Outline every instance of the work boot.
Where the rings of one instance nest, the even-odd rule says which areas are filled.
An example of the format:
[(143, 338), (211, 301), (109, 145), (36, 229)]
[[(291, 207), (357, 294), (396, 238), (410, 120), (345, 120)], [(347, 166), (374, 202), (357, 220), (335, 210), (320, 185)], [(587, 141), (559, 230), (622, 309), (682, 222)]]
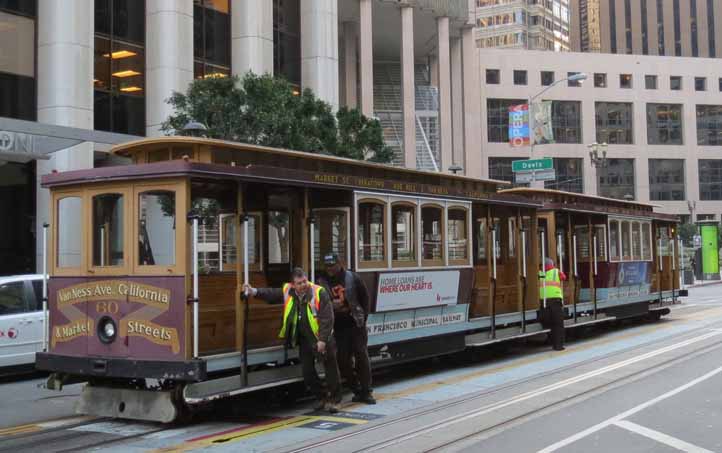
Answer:
[(314, 406), (314, 411), (321, 411), (325, 409), (327, 405), (327, 401), (326, 398), (320, 398)]
[(334, 414), (338, 412), (339, 410), (336, 403), (332, 400), (330, 400), (326, 402), (325, 408), (329, 413)]
[(353, 402), (359, 402), (370, 405), (376, 404), (376, 401), (370, 393), (358, 393), (353, 396), (352, 399)]

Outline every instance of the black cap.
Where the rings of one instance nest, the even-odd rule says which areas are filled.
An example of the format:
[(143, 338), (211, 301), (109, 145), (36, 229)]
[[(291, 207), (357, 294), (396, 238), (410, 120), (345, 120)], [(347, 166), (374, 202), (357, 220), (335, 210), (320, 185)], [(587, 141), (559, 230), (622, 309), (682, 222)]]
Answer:
[(333, 253), (328, 254), (324, 255), (323, 260), (324, 264), (327, 266), (331, 266), (335, 265), (339, 263), (339, 259), (337, 254)]

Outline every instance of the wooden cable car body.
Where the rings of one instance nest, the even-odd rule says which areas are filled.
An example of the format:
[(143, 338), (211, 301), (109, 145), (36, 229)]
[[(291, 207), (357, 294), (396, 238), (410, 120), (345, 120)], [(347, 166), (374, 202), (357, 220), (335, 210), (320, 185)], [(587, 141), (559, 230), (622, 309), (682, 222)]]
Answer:
[[(174, 420), (183, 406), (299, 381), (301, 375), (296, 353), (277, 338), (281, 322), (281, 306), (241, 297), (244, 280), (257, 287), (281, 287), (295, 266), (306, 268), (312, 279), (322, 272), (322, 255), (334, 252), (365, 281), (372, 301), (368, 320), (369, 348), (374, 367), (427, 357), (541, 332), (538, 321), (540, 253), (541, 231), (555, 231), (558, 218), (571, 218), (575, 228), (589, 215), (570, 205), (560, 208), (538, 192), (496, 191), (507, 183), (409, 170), (331, 157), (204, 139), (171, 137), (137, 141), (114, 148), (114, 154), (131, 158), (133, 164), (51, 174), (43, 177), (43, 185), (51, 189), (51, 214), (48, 349), (37, 357), (37, 368), (53, 372), (52, 383), (70, 376), (90, 381), (81, 396), (80, 411), (91, 414), (163, 421)], [(566, 292), (576, 308), (573, 322), (590, 322), (581, 314), (601, 313), (608, 307), (598, 304), (590, 308), (585, 295), (590, 282), (580, 275)], [(667, 296), (676, 274), (649, 272), (653, 280), (645, 304)], [(656, 232), (675, 221), (655, 213), (645, 205), (621, 202), (641, 218), (654, 219)], [(671, 270), (673, 261), (663, 256), (659, 262)], [(548, 250), (555, 249), (554, 237), (548, 237)]]

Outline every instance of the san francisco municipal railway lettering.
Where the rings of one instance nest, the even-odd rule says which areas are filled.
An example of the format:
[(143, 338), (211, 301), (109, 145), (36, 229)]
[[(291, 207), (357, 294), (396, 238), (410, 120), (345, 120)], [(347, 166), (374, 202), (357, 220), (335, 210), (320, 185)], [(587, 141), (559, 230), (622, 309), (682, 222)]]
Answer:
[(465, 312), (455, 312), (441, 315), (435, 315), (389, 321), (381, 323), (367, 324), (367, 331), (369, 335), (374, 335), (387, 334), (402, 331), (420, 328), (426, 328), (458, 323), (466, 321)]

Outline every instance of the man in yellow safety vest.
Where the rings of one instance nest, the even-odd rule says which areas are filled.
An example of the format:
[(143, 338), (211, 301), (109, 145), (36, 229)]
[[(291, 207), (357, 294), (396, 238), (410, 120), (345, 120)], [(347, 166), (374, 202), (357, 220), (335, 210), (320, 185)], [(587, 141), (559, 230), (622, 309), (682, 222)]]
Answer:
[(563, 296), (562, 281), (566, 280), (565, 274), (557, 268), (556, 268), (552, 259), (546, 257), (544, 271), (539, 273), (539, 287), (542, 310), (542, 324), (551, 330), (551, 338), (554, 350), (559, 351), (564, 350), (564, 339), (565, 335), (564, 322), (565, 315), (563, 305)]
[[(298, 346), (304, 380), (308, 389), (317, 395), (318, 403), (315, 407), (316, 411), (325, 409), (332, 413), (338, 412), (337, 405), (340, 400), (340, 382), (336, 346), (333, 329), (334, 323), (334, 312), (328, 293), (322, 286), (309, 282), (304, 270), (297, 268), (292, 271), (292, 282), (284, 284), (282, 288), (255, 288), (244, 284), (245, 293), (269, 302), (284, 304), (282, 323), (279, 338), (285, 339), (287, 346), (292, 347)], [(323, 363), (327, 384), (327, 392), (324, 392), (315, 367), (316, 357)]]

